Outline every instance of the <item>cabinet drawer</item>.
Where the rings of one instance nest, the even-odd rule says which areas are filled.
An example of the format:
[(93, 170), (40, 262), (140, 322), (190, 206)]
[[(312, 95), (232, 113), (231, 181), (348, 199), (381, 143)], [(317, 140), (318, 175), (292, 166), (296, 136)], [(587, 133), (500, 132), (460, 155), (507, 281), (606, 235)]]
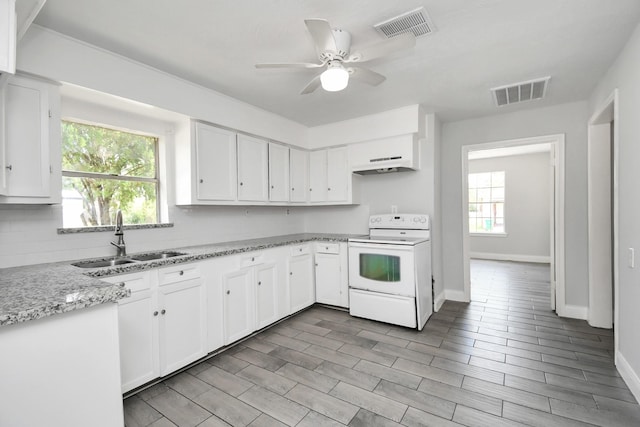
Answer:
[(308, 254), (310, 253), (310, 245), (306, 244), (302, 245), (296, 245), (291, 247), (290, 250), (290, 255), (293, 256), (298, 256)]
[(150, 289), (151, 287), (151, 281), (149, 277), (149, 272), (145, 272), (143, 273), (137, 273), (129, 274), (107, 277), (101, 280), (111, 283), (124, 283), (125, 287), (131, 290), (132, 293)]
[(240, 261), (240, 267), (245, 268), (243, 267), (248, 267), (265, 263), (264, 258), (264, 254), (260, 253), (251, 253), (253, 254), (248, 254), (241, 256)]
[(173, 283), (181, 282), (193, 279), (199, 278), (201, 275), (198, 265), (194, 264), (183, 264), (172, 267), (164, 268), (159, 270), (159, 284), (160, 286)]
[(316, 253), (339, 254), (340, 252), (340, 247), (339, 243), (320, 242), (316, 242), (315, 245), (315, 251)]

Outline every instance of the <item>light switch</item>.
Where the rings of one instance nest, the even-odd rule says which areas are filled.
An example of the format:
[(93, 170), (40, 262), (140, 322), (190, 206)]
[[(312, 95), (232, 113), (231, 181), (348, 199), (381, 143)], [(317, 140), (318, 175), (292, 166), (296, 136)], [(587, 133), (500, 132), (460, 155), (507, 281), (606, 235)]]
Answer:
[(635, 268), (635, 252), (634, 248), (628, 248), (628, 264), (629, 268)]

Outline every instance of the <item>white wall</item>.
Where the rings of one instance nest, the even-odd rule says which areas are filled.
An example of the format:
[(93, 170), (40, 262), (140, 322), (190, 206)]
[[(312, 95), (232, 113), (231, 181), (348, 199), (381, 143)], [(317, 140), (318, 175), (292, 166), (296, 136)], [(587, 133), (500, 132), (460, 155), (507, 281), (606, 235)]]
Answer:
[(293, 145), (304, 146), (307, 138), (307, 127), (256, 107), (118, 55), (33, 24), (20, 42), (17, 51), (17, 69), (57, 81), (69, 83), (144, 103), (191, 117)]
[(595, 89), (589, 101), (589, 110), (590, 116), (599, 110), (615, 88), (619, 88), (618, 123), (619, 153), (619, 214), (618, 218), (619, 232), (619, 247), (620, 259), (618, 267), (619, 276), (618, 281), (619, 285), (618, 310), (619, 319), (615, 326), (617, 330), (619, 349), (617, 365), (636, 397), (640, 399), (640, 342), (636, 325), (640, 324), (640, 311), (637, 306), (640, 299), (640, 267), (636, 258), (636, 268), (630, 268), (627, 263), (627, 248), (635, 248), (637, 254), (640, 247), (640, 222), (637, 217), (640, 210), (640, 202), (638, 186), (640, 182), (640, 127), (638, 127), (638, 118), (640, 114), (640, 40), (640, 25), (635, 31), (620, 55)]
[(521, 261), (542, 262), (550, 262), (550, 198), (551, 191), (550, 168), (550, 154), (546, 152), (484, 159), (470, 160), (468, 164), (469, 173), (504, 171), (506, 179), (505, 200), (506, 236), (478, 235), (470, 235), (470, 257), (496, 259), (508, 259)]
[(521, 138), (564, 133), (566, 147), (565, 210), (566, 304), (587, 308), (588, 301), (587, 242), (586, 164), (587, 120), (587, 102), (578, 102), (555, 106), (443, 124), (442, 139), (441, 174), (443, 245), (443, 272), (445, 289), (459, 295), (464, 292), (462, 242), (462, 146)]

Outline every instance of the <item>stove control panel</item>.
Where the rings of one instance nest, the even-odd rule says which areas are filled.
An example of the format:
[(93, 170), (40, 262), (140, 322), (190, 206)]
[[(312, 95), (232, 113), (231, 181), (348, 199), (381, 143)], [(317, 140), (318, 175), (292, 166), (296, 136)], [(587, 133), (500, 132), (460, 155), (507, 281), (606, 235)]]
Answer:
[(382, 214), (380, 215), (374, 215), (370, 216), (369, 224), (369, 228), (380, 229), (380, 228), (385, 229), (411, 229), (428, 230), (430, 227), (429, 216), (425, 214)]

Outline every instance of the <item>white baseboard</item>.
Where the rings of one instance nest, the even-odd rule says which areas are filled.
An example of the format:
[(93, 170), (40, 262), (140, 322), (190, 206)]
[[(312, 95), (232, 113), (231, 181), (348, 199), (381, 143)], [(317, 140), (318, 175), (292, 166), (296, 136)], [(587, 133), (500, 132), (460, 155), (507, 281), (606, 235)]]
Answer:
[(624, 357), (621, 352), (618, 351), (616, 359), (616, 366), (622, 377), (632, 393), (636, 399), (636, 400), (640, 401), (640, 379), (637, 374), (629, 364)]
[(470, 252), (470, 258), (481, 259), (493, 260), (508, 261), (525, 262), (538, 263), (550, 263), (552, 259), (548, 256), (523, 255), (519, 254), (501, 254), (497, 253), (475, 252)]
[(443, 290), (437, 295), (435, 295), (434, 302), (434, 312), (438, 312), (444, 303), (446, 299), (445, 296), (445, 291)]
[(583, 320), (587, 320), (588, 316), (588, 307), (582, 306), (569, 305), (565, 305), (564, 307), (557, 306), (556, 311), (560, 317), (564, 317), (578, 319)]
[(463, 302), (468, 302), (465, 298), (465, 296), (464, 291), (453, 290), (449, 290), (445, 289), (444, 292), (444, 299), (449, 300)]

